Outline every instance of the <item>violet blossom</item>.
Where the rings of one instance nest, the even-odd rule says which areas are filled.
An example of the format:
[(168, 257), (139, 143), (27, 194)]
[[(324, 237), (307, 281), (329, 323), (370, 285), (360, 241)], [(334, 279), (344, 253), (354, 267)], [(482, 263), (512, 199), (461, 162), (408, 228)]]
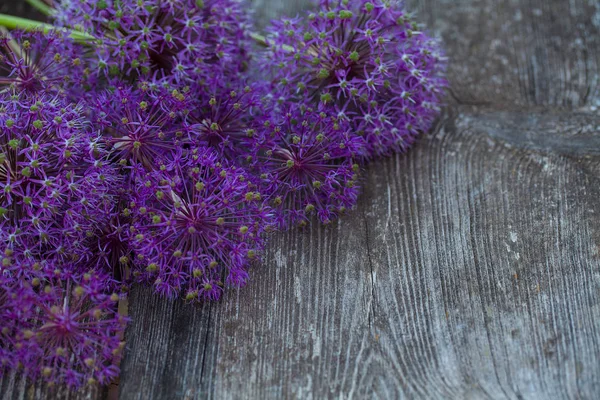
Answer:
[(84, 384), (109, 383), (118, 373), (117, 363), (121, 356), (124, 345), (122, 339), (127, 319), (119, 314), (117, 308), (118, 294), (104, 294), (108, 279), (105, 275), (91, 271), (80, 274), (65, 274), (53, 264), (44, 260), (44, 265), (33, 279), (11, 278), (5, 274), (0, 274), (0, 320), (4, 323), (0, 335), (0, 374), (7, 369), (19, 369), (32, 378), (41, 378), (53, 384), (64, 384), (77, 387)]
[(320, 0), (320, 11), (308, 13), (306, 18), (283, 19), (274, 22), (267, 37), (269, 48), (264, 61), (271, 66), (273, 91), (281, 102), (309, 100), (333, 107), (339, 119), (348, 119), (354, 132), (364, 138), (365, 147), (362, 158), (369, 159), (407, 149), (421, 133), (428, 131), (440, 110), (440, 101), (446, 84), (444, 79), (445, 59), (437, 41), (429, 37), (415, 21), (412, 15), (406, 12), (399, 1), (366, 0), (346, 1)]
[(272, 204), (278, 212), (278, 225), (284, 228), (296, 224), (305, 225), (309, 220), (314, 212), (322, 223), (329, 223), (340, 214), (354, 206), (359, 192), (359, 183), (358, 179), (359, 167), (355, 160), (363, 146), (362, 140), (352, 134), (346, 121), (328, 113), (327, 110), (317, 110), (305, 105), (296, 105), (283, 108), (281, 115), (275, 114), (264, 123), (264, 138), (255, 158), (255, 167), (258, 171)]
[(0, 38), (0, 87), (8, 87), (11, 92), (20, 96), (27, 96), (42, 92), (74, 98), (91, 89), (95, 84), (85, 64), (86, 60), (83, 47), (58, 31), (43, 32), (39, 31), (17, 31), (3, 34)]
[(216, 150), (226, 159), (236, 163), (245, 164), (248, 158), (256, 147), (264, 116), (268, 114), (265, 103), (266, 89), (265, 85), (260, 83), (248, 83), (243, 80), (234, 80), (225, 83), (215, 82), (209, 91), (193, 90), (200, 95), (193, 103), (187, 119), (191, 141), (199, 145), (212, 147)]
[(265, 244), (265, 235), (271, 228), (271, 214), (251, 177), (240, 168), (219, 159), (216, 152), (207, 148), (197, 147), (176, 156), (171, 162), (162, 165), (156, 171), (148, 172), (141, 169), (136, 172), (136, 184), (127, 213), (131, 213), (133, 220), (132, 224), (131, 245), (136, 254), (134, 275), (140, 280), (152, 283), (158, 293), (170, 298), (185, 290), (185, 299), (218, 299), (226, 286), (239, 287), (247, 283), (249, 267), (258, 260)]
[[(437, 41), (431, 38), (397, 0), (321, 0), (316, 11), (303, 18), (286, 18), (274, 22), (265, 39), (266, 51), (255, 55), (251, 43), (250, 17), (241, 0), (64, 0), (54, 3), (52, 17), (65, 32), (13, 31), (0, 38), (0, 255), (0, 375), (14, 369), (31, 378), (72, 387), (109, 383), (118, 375), (127, 318), (119, 314), (118, 303), (134, 283), (150, 284), (159, 295), (191, 301), (218, 300), (228, 288), (240, 288), (249, 282), (251, 268), (260, 262), (271, 231), (306, 225), (313, 220), (327, 224), (355, 206), (362, 184), (360, 172), (365, 162), (406, 149), (430, 128), (439, 113), (444, 89), (445, 58)], [(84, 44), (70, 38), (75, 31)]]
[(103, 91), (91, 102), (95, 111), (92, 120), (111, 147), (114, 160), (121, 165), (130, 165), (139, 163), (150, 169), (154, 168), (155, 163), (180, 147), (181, 141), (188, 138), (182, 120), (185, 110), (185, 95), (175, 89), (171, 91), (161, 87), (152, 90), (143, 88), (135, 88), (118, 81), (117, 86)]
[(0, 236), (8, 248), (31, 256), (44, 257), (51, 255), (67, 260), (85, 260), (91, 255), (87, 243), (87, 238), (93, 235), (113, 206), (113, 189), (119, 180), (114, 167), (110, 165), (100, 139), (90, 128), (89, 123), (83, 118), (81, 105), (68, 102), (59, 97), (40, 95), (29, 99), (0, 98)]
[(238, 74), (245, 69), (249, 53), (249, 41), (247, 32), (249, 28), (248, 14), (239, 0), (173, 0), (168, 2), (160, 0), (129, 0), (115, 1), (65, 0), (57, 4), (54, 16), (58, 24), (86, 32), (95, 38), (94, 72), (101, 75), (127, 77), (135, 79), (140, 76), (154, 78), (158, 81), (179, 82), (186, 81), (201, 82), (215, 75), (222, 77)]

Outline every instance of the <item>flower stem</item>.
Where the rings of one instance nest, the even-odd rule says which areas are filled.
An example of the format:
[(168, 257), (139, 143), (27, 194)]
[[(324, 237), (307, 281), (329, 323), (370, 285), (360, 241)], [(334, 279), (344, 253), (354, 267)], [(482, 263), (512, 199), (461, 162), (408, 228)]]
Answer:
[(51, 7), (41, 0), (27, 0), (25, 1), (42, 13), (47, 16), (49, 16), (52, 14), (53, 10)]
[[(252, 39), (258, 44), (264, 47), (269, 47), (271, 44), (268, 39), (267, 40), (265, 36), (255, 32), (251, 32), (249, 35), (251, 39)], [(287, 45), (283, 45), (282, 48), (287, 52), (293, 52), (296, 50), (291, 46)]]
[(4, 14), (0, 14), (0, 26), (3, 26), (9, 29), (40, 30), (47, 32), (54, 30), (67, 32), (72, 39), (81, 42), (86, 42), (94, 39), (94, 37), (86, 33), (72, 30), (68, 30), (56, 27), (50, 24), (42, 22), (8, 15)]
[(262, 46), (267, 47), (270, 45), (265, 37), (265, 36), (259, 34), (254, 32), (251, 32), (249, 35), (256, 43)]
[[(71, 38), (75, 40), (84, 42), (95, 39), (94, 37), (86, 33), (74, 30), (67, 30), (59, 28), (47, 23), (4, 14), (0, 14), (0, 25), (10, 29), (20, 29), (31, 30), (38, 29), (47, 32), (51, 30), (63, 30), (69, 33)], [(50, 15), (52, 13), (52, 9), (40, 0), (25, 0), (46, 15)], [(255, 32), (251, 32), (249, 35), (252, 39), (260, 45), (268, 48), (270, 44), (268, 40), (265, 36)], [(290, 46), (282, 46), (286, 51), (293, 52), (294, 48)]]

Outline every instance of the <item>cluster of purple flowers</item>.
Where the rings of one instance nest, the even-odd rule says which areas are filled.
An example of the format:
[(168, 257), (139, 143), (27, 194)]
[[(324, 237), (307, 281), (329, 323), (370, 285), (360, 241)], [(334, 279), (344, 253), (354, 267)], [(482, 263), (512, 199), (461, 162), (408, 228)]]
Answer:
[[(437, 116), (444, 87), (444, 59), (438, 46), (396, 1), (322, 0), (317, 11), (302, 18), (275, 20), (264, 39), (252, 33), (247, 7), (238, 0), (64, 0), (53, 4), (52, 18), (61, 29), (50, 31), (6, 31), (0, 39), (0, 237), (0, 373), (15, 369), (30, 377), (73, 386), (109, 382), (117, 375), (127, 317), (119, 315), (118, 304), (133, 283), (150, 284), (162, 297), (182, 297), (190, 302), (219, 299), (226, 288), (241, 287), (249, 281), (249, 269), (259, 261), (271, 232), (318, 221), (327, 224), (354, 206), (360, 191), (360, 171), (368, 160), (407, 149), (420, 134), (428, 130)], [(252, 43), (258, 37), (264, 48)]]
[(438, 112), (445, 81), (441, 73), (443, 69), (443, 57), (436, 41), (422, 32), (412, 16), (396, 3), (388, 1), (339, 1), (321, 0), (319, 12), (310, 13), (307, 18), (284, 19), (274, 23), (270, 29), (268, 39), (271, 44), (269, 58), (274, 78), (273, 90), (280, 96), (278, 100), (285, 103), (291, 98), (326, 105), (337, 118), (350, 121), (351, 131), (363, 138), (363, 148), (359, 158), (366, 160), (404, 150), (413, 143), (419, 134), (429, 129)]

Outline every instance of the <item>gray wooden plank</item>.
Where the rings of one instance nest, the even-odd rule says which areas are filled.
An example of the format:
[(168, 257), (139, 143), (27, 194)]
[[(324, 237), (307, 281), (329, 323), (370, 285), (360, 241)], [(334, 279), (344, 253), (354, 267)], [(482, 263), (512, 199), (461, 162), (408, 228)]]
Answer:
[(43, 382), (33, 382), (23, 378), (17, 374), (11, 373), (0, 378), (0, 398), (3, 400), (40, 400), (45, 399), (68, 400), (94, 400), (107, 398), (110, 389), (96, 385), (83, 387), (77, 391), (69, 389), (63, 386), (50, 386)]
[[(262, 265), (254, 270), (250, 286), (234, 293), (200, 313), (203, 325), (187, 324), (185, 334), (189, 341), (167, 341), (150, 334), (135, 320), (153, 318), (159, 325), (172, 318), (168, 313), (158, 316), (140, 306), (132, 315), (134, 320), (128, 331), (130, 344), (121, 385), (121, 398), (161, 399), (177, 393), (189, 398), (315, 398), (328, 397), (549, 399), (600, 397), (600, 326), (599, 187), (600, 158), (599, 83), (600, 5), (595, 1), (410, 0), (422, 19), (444, 39), (450, 60), (452, 104), (436, 131), (409, 153), (373, 164), (366, 173), (365, 191), (356, 210), (329, 227), (316, 227), (276, 235)], [(166, 355), (163, 364), (186, 366), (158, 375), (167, 386), (139, 393), (141, 375), (157, 373), (152, 360)], [(293, 16), (304, 2), (253, 1), (260, 18), (274, 18), (285, 9)], [(156, 350), (130, 363), (141, 340)], [(188, 349), (190, 364), (178, 358)], [(136, 289), (136, 296), (143, 297), (143, 289)]]
[(357, 390), (361, 386), (359, 376), (368, 374), (368, 366), (362, 363), (381, 354), (370, 326), (372, 322), (372, 273), (366, 249), (365, 223), (360, 212), (356, 212), (327, 229), (315, 226), (305, 232), (295, 231), (276, 236), (267, 255), (267, 264), (253, 272), (252, 286), (240, 291), (214, 307), (214, 318), (210, 328), (206, 351), (206, 364), (203, 390), (213, 398), (304, 398), (334, 396), (344, 393), (350, 388)]
[[(357, 209), (330, 227), (318, 227), (276, 235), (266, 257), (267, 263), (253, 271), (251, 285), (210, 306), (210, 317), (189, 315), (205, 323), (186, 323), (186, 341), (165, 340), (137, 322), (141, 318), (155, 318), (158, 325), (172, 317), (166, 312), (151, 314), (139, 306), (128, 334), (130, 351), (138, 351), (134, 342), (142, 339), (157, 351), (137, 357), (137, 364), (125, 362), (124, 369), (134, 382), (123, 377), (120, 398), (163, 399), (170, 393), (184, 393), (190, 398), (315, 398), (327, 397), (441, 398), (573, 398), (592, 399), (600, 395), (600, 324), (600, 261), (598, 254), (600, 211), (598, 178), (600, 165), (597, 148), (581, 149), (567, 156), (532, 148), (528, 142), (511, 141), (490, 133), (490, 125), (500, 131), (517, 130), (523, 115), (504, 114), (482, 120), (474, 108), (462, 107), (449, 113), (437, 134), (427, 138), (408, 154), (379, 162), (368, 168), (365, 192)], [(161, 366), (178, 363), (181, 368), (152, 379), (152, 365), (157, 357), (166, 357)], [(138, 381), (160, 379), (160, 390), (138, 392)], [(558, 129), (567, 141), (570, 129)], [(148, 378), (141, 378), (145, 367), (150, 370)], [(187, 360), (178, 360), (188, 350)], [(522, 132), (535, 129), (526, 125)]]
[[(388, 397), (461, 398), (578, 398), (593, 399), (600, 395), (598, 359), (600, 355), (599, 294), (600, 263), (597, 256), (599, 193), (597, 183), (599, 168), (598, 157), (593, 162), (528, 151), (492, 139), (481, 132), (478, 119), (449, 120), (431, 141), (406, 158), (389, 161), (370, 174), (373, 184), (367, 195), (371, 202), (366, 212), (370, 234), (369, 247), (376, 279), (374, 311), (377, 331), (385, 348), (385, 361), (402, 377), (411, 377), (408, 386)], [(394, 386), (389, 378), (381, 390)]]
[(212, 304), (206, 303), (202, 305), (190, 304), (180, 301), (169, 301), (154, 295), (153, 288), (137, 287), (132, 290), (130, 298), (129, 313), (135, 316), (135, 323), (131, 324), (126, 335), (126, 351), (128, 355), (122, 362), (122, 370), (120, 382), (120, 397), (127, 399), (152, 399), (188, 398), (198, 393), (204, 362), (204, 350), (207, 344), (207, 332), (210, 322)]
[(583, 107), (597, 110), (600, 105), (600, 2), (595, 0), (407, 0), (407, 6), (418, 11), (418, 17), (436, 34), (443, 38), (449, 61), (449, 73), (452, 93), (458, 103), (498, 105), (505, 107), (540, 106), (579, 108)]
[(478, 107), (464, 108), (456, 123), (462, 125), (472, 125), (471, 129), (478, 129), (479, 134), (484, 134), (505, 144), (558, 155), (571, 156), (592, 157), (600, 155), (600, 112), (577, 112), (561, 110), (543, 111), (527, 109), (509, 112)]

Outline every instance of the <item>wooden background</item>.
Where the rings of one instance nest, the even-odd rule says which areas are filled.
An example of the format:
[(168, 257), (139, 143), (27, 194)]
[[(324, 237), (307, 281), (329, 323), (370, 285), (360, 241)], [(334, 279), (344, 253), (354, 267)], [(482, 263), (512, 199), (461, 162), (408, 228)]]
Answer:
[[(130, 299), (131, 324), (127, 332), (127, 351), (118, 388), (121, 400), (279, 398), (567, 399), (600, 399), (600, 2), (593, 0), (408, 0), (407, 4), (445, 43), (450, 58), (448, 107), (435, 129), (410, 152), (369, 166), (364, 191), (356, 210), (331, 226), (284, 233), (274, 237), (263, 266), (254, 269), (250, 286), (230, 293), (220, 302), (196, 306), (156, 299), (147, 288), (135, 288)], [(29, 384), (12, 376), (0, 381), (3, 399), (65, 398), (98, 399), (107, 397), (107, 389), (92, 388), (76, 394)], [(261, 24), (283, 13), (294, 15), (308, 2), (256, 0), (254, 4)]]

